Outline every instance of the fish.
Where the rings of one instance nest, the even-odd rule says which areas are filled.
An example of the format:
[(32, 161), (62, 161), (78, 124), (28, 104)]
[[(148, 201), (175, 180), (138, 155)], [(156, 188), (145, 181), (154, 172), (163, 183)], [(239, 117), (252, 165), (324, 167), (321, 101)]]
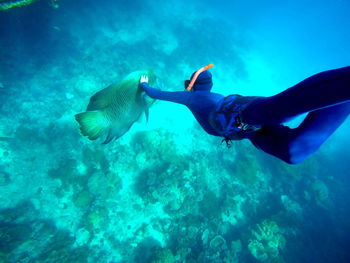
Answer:
[(33, 3), (39, 0), (3, 0), (1, 1), (0, 2), (0, 11), (5, 10), (12, 9), (10, 8), (25, 6)]
[(142, 75), (147, 75), (151, 86), (155, 84), (157, 78), (153, 72), (154, 71), (147, 69), (149, 70), (141, 70), (133, 72), (128, 75), (121, 81), (111, 85), (95, 93), (91, 98), (85, 112), (79, 113), (75, 115), (75, 120), (79, 123), (81, 134), (91, 140), (95, 140), (104, 136), (105, 136), (104, 145), (123, 136), (140, 117), (145, 113), (147, 121), (149, 114), (149, 107), (153, 104), (154, 100), (149, 100), (139, 85), (139, 80)]
[(4, 136), (0, 136), (0, 141), (7, 142), (11, 141), (15, 138), (12, 137)]

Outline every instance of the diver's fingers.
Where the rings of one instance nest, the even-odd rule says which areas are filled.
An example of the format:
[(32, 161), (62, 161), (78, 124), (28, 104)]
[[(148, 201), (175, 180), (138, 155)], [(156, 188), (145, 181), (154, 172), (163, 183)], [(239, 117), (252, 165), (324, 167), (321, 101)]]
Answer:
[(146, 75), (142, 75), (140, 79), (140, 83), (146, 82), (147, 84), (148, 82), (148, 76)]

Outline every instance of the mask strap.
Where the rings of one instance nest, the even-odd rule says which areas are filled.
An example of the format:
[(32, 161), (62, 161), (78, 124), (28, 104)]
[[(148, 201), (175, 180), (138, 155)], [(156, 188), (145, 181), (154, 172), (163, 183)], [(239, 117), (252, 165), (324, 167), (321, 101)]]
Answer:
[(196, 72), (193, 77), (190, 83), (186, 89), (188, 91), (190, 91), (192, 88), (194, 84), (200, 73), (201, 73), (210, 68), (214, 66), (213, 64), (209, 64), (205, 66), (196, 71)]

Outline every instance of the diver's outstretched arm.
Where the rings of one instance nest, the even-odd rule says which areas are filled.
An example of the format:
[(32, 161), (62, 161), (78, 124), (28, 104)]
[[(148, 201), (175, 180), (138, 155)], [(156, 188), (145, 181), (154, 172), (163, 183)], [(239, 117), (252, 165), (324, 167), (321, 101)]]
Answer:
[(161, 90), (150, 87), (147, 82), (140, 82), (140, 87), (144, 90), (147, 95), (154, 99), (164, 100), (181, 104), (188, 105), (189, 98), (190, 96), (190, 92), (185, 91), (179, 92), (173, 92), (161, 91)]
[(241, 114), (241, 118), (244, 123), (255, 125), (264, 125), (268, 124), (273, 125), (280, 124), (289, 120), (289, 119), (301, 114), (350, 101), (350, 66), (342, 68), (321, 72), (306, 79), (294, 86), (274, 96), (268, 97), (261, 97), (252, 102)]
[(296, 164), (301, 162), (316, 151), (335, 131), (346, 119), (350, 112), (350, 101), (333, 106), (314, 111), (309, 113), (304, 120), (298, 127), (294, 129), (281, 125), (267, 125), (254, 133), (249, 138), (256, 147), (290, 164)]

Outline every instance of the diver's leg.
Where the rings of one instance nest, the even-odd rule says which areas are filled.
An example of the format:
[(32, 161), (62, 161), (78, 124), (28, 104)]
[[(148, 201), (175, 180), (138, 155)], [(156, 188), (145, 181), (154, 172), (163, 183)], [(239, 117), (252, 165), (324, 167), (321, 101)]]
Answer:
[(268, 97), (262, 97), (255, 100), (245, 108), (241, 114), (241, 118), (244, 123), (253, 125), (278, 124), (285, 122), (294, 117), (300, 114), (327, 107), (340, 103), (346, 102), (350, 100), (350, 66), (347, 67), (331, 70), (319, 73), (308, 78), (294, 86), (274, 96)]
[(286, 126), (280, 125), (267, 125), (262, 128), (251, 135), (249, 138), (256, 148), (260, 149), (267, 153), (272, 155), (288, 163), (291, 163), (290, 158), (289, 149), (289, 145), (293, 135), (293, 130)]
[(293, 129), (280, 125), (268, 125), (259, 130), (249, 138), (256, 147), (291, 164), (300, 163), (317, 150), (329, 137), (345, 120), (350, 113), (350, 102), (347, 102), (330, 107), (314, 111), (308, 114), (303, 122), (297, 128)]

